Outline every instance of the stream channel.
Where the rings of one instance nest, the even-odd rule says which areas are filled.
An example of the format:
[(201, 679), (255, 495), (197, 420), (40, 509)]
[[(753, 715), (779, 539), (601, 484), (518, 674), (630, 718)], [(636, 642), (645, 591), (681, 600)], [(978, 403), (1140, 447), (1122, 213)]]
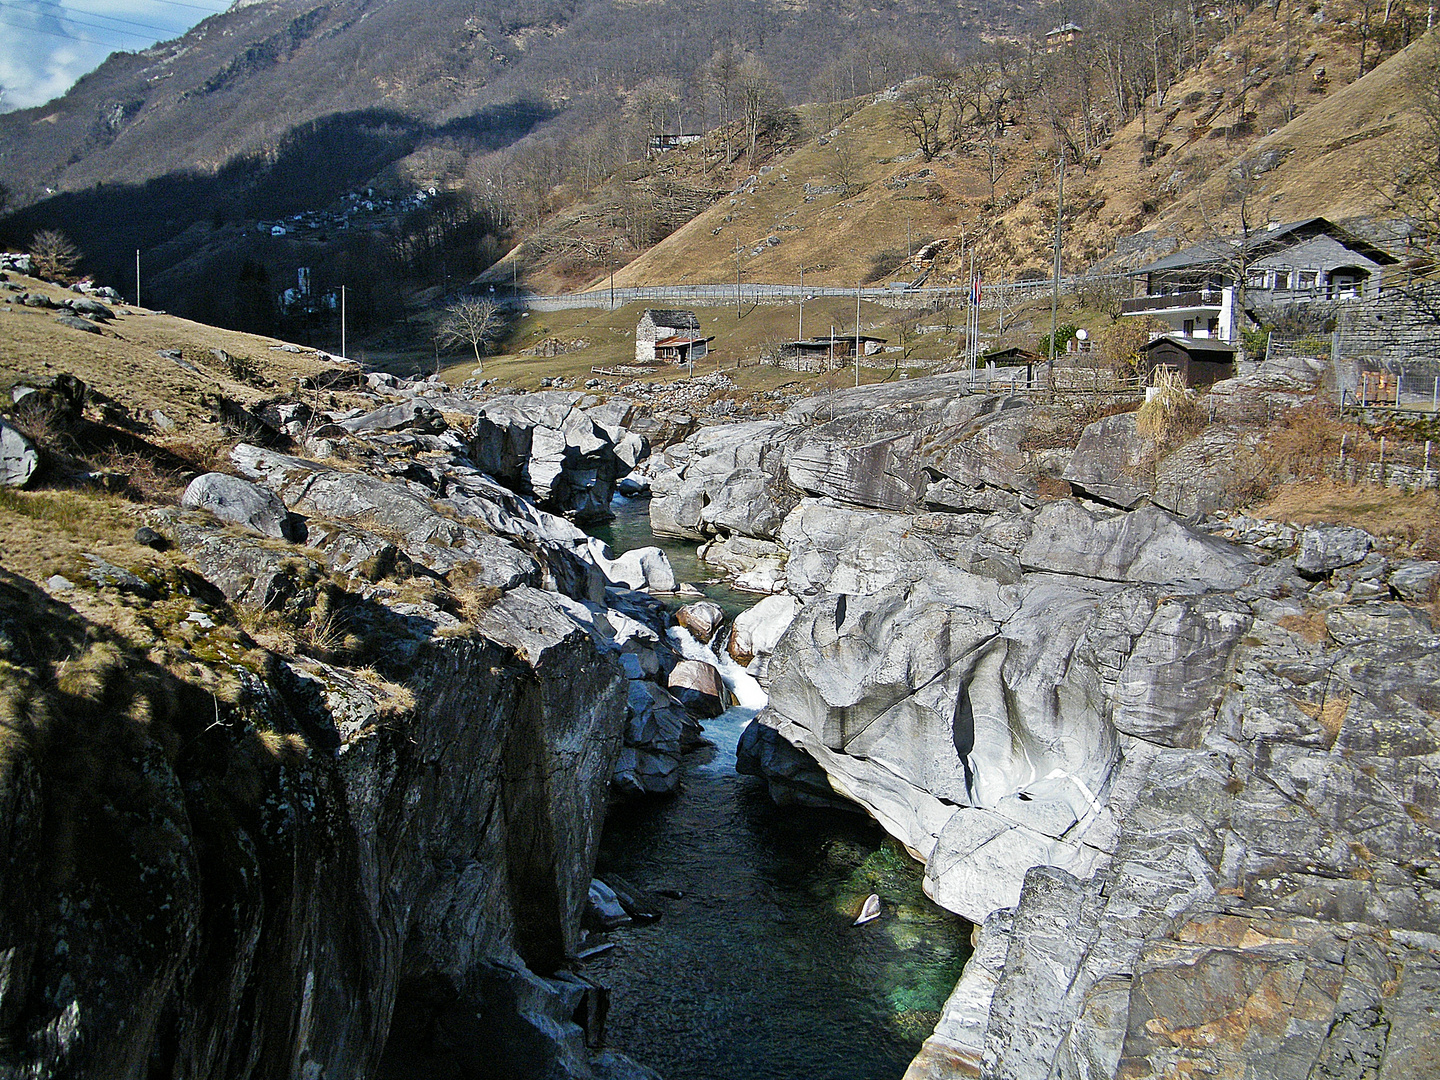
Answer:
[[(673, 1080), (898, 1080), (932, 1028), (970, 953), (970, 923), (933, 905), (921, 892), (921, 868), (869, 818), (858, 812), (776, 807), (759, 779), (736, 775), (734, 750), (741, 731), (763, 704), (763, 691), (724, 654), (715, 662), (749, 708), (737, 706), (704, 727), (716, 747), (687, 754), (677, 797), (612, 810), (605, 826), (597, 876), (617, 875), (641, 889), (677, 893), (654, 924), (625, 926), (607, 936), (617, 946), (587, 961), (587, 974), (613, 991), (605, 1041)], [(680, 581), (702, 582), (709, 574), (690, 543), (655, 537), (649, 529), (648, 500), (615, 498), (615, 520), (593, 531), (616, 552), (657, 544), (666, 551)], [(712, 584), (701, 587), (733, 616), (759, 598)], [(881, 896), (883, 916), (858, 928), (851, 924), (871, 892)]]

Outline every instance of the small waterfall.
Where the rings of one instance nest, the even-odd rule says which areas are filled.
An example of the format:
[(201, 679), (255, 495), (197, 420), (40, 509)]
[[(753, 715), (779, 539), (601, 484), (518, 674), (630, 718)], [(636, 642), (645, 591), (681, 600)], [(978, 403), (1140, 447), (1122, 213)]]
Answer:
[(741, 732), (767, 704), (768, 697), (757, 681), (731, 657), (720, 643), (725, 635), (717, 634), (713, 641), (716, 647), (701, 644), (683, 626), (669, 628), (669, 637), (682, 656), (710, 664), (718, 670), (735, 703), (719, 717), (705, 723), (706, 734), (716, 745), (716, 756), (700, 770), (729, 776), (735, 774), (736, 750)]

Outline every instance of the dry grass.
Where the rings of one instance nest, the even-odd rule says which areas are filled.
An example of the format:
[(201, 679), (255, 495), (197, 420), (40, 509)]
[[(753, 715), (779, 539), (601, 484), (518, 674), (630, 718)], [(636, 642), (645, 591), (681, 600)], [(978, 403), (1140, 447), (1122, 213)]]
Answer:
[(1205, 411), (1197, 396), (1186, 387), (1179, 373), (1164, 369), (1157, 369), (1154, 382), (1156, 393), (1136, 410), (1136, 423), (1139, 434), (1154, 441), (1160, 454), (1177, 447), (1204, 428), (1206, 421)]
[(1319, 703), (1291, 697), (1292, 702), (1308, 717), (1319, 722), (1329, 735), (1331, 744), (1338, 737), (1351, 701), (1351, 695), (1341, 693), (1327, 696)]
[(1362, 449), (1355, 444), (1366, 436), (1339, 422), (1334, 405), (1318, 400), (1287, 413), (1279, 425), (1266, 431), (1261, 448), (1261, 454), (1269, 470), (1279, 481), (1320, 479), (1336, 463), (1343, 439), (1352, 452)]
[(1303, 615), (1283, 615), (1278, 621), (1278, 625), (1292, 632), (1311, 644), (1318, 644), (1328, 639), (1328, 629), (1323, 611), (1315, 610)]
[(1329, 481), (1303, 481), (1278, 486), (1263, 502), (1248, 509), (1254, 516), (1301, 525), (1324, 523), (1352, 525), (1430, 558), (1440, 557), (1440, 495), (1434, 492), (1407, 494), (1397, 489), (1363, 485), (1351, 486)]

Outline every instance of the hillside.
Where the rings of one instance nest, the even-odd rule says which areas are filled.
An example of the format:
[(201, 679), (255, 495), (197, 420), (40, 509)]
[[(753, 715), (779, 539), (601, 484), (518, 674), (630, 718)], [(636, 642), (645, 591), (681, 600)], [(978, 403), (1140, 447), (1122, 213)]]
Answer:
[[(1149, 229), (1181, 240), (1235, 225), (1234, 173), (1242, 165), (1253, 178), (1249, 201), (1252, 224), (1322, 215), (1337, 219), (1386, 216), (1384, 167), (1403, 155), (1419, 134), (1420, 119), (1409, 97), (1405, 53), (1397, 54), (1358, 79), (1356, 51), (1335, 28), (1324, 27), (1287, 41), (1268, 10), (1253, 14), (1223, 46), (1168, 90), (1162, 110), (1132, 120), (1101, 141), (1086, 161), (1067, 167), (1064, 266), (1071, 273), (1108, 256), (1119, 240)], [(929, 270), (929, 285), (966, 280), (970, 243), (978, 237), (979, 265), (989, 280), (1030, 272), (1048, 277), (1055, 215), (1055, 148), (1041, 115), (1018, 113), (1003, 142), (1004, 172), (992, 195), (984, 146), (960, 143), (926, 162), (905, 129), (904, 103), (888, 95), (862, 106), (834, 129), (811, 137), (615, 274), (616, 285), (732, 281), (738, 267), (745, 280), (795, 282), (802, 264), (817, 283), (844, 285), (879, 280), (912, 280)], [(1233, 74), (1241, 51), (1255, 60), (1241, 101)], [(1278, 124), (1292, 108), (1296, 118)]]

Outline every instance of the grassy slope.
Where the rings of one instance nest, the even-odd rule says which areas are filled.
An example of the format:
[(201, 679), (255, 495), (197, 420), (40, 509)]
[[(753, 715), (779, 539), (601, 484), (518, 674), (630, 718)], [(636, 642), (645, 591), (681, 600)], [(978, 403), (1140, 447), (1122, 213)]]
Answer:
[[(1262, 219), (1283, 222), (1321, 215), (1336, 219), (1385, 214), (1383, 187), (1389, 167), (1420, 134), (1420, 119), (1411, 106), (1407, 70), (1414, 44), (1358, 80), (1332, 92), (1284, 127), (1258, 140), (1247, 153), (1251, 159), (1271, 150), (1286, 154), (1282, 163), (1263, 177), (1259, 201)], [(1226, 174), (1219, 171), (1166, 212), (1162, 220), (1167, 223), (1194, 221), (1199, 205), (1219, 207)], [(1233, 212), (1225, 223), (1233, 224)]]
[[(96, 335), (56, 324), (57, 311), (0, 303), (0, 389), (6, 389), (18, 379), (43, 377), (68, 372), (115, 401), (147, 425), (149, 413), (158, 408), (190, 434), (215, 433), (208, 410), (200, 401), (201, 394), (218, 392), (246, 404), (292, 389), (295, 381), (334, 365), (319, 360), (312, 349), (295, 354), (270, 348), (277, 340), (220, 329), (144, 309), (118, 307), (118, 317)], [(210, 352), (218, 348), (243, 361), (250, 361), (268, 387), (237, 381), (230, 369)], [(58, 300), (71, 293), (19, 276), (15, 280), (32, 292), (43, 292)], [(159, 352), (176, 349), (203, 374), (199, 378)]]
[[(1263, 178), (1259, 217), (1281, 222), (1318, 214), (1339, 218), (1383, 214), (1385, 204), (1378, 185), (1384, 162), (1401, 153), (1416, 121), (1405, 105), (1403, 60), (1397, 56), (1357, 81), (1355, 51), (1339, 27), (1302, 19), (1288, 48), (1285, 27), (1261, 7), (1195, 71), (1169, 90), (1162, 105), (1114, 133), (1101, 147), (1098, 164), (1067, 172), (1065, 267), (1074, 270), (1108, 254), (1116, 239), (1151, 227), (1192, 238), (1206, 227), (1200, 204), (1218, 227), (1229, 227), (1220, 193), (1232, 164), (1272, 148), (1292, 148), (1287, 158)], [(934, 267), (930, 283), (964, 281), (960, 238), (977, 236), (989, 279), (1009, 277), (1024, 268), (1048, 272), (1055, 197), (1048, 136), (1034, 118), (1020, 122), (1007, 136), (1011, 171), (999, 182), (999, 209), (988, 208), (989, 188), (978, 156), (950, 150), (926, 166), (898, 125), (895, 105), (883, 101), (862, 106), (824, 147), (813, 135), (778, 157), (752, 194), (727, 196), (616, 273), (616, 285), (722, 282), (735, 280), (737, 244), (744, 281), (797, 283), (801, 264), (816, 284), (850, 285), (869, 276), (878, 252), (904, 253), (924, 238), (950, 238)], [(838, 181), (836, 144), (856, 158), (855, 178), (864, 188), (847, 198), (834, 194), (805, 197), (805, 183), (828, 186)], [(1234, 104), (1239, 69), (1247, 58), (1259, 82), (1247, 91), (1250, 132), (1225, 130), (1238, 118)], [(1284, 71), (1290, 48), (1300, 61), (1295, 78), (1296, 120), (1282, 125), (1291, 79)], [(901, 189), (884, 182), (929, 166), (938, 189), (913, 182)], [(892, 258), (887, 280), (913, 279), (922, 267)], [(1146, 138), (1158, 141), (1152, 158), (1141, 156)], [(1323, 66), (1329, 81), (1317, 86), (1312, 75)], [(1212, 111), (1217, 89), (1224, 104)]]

